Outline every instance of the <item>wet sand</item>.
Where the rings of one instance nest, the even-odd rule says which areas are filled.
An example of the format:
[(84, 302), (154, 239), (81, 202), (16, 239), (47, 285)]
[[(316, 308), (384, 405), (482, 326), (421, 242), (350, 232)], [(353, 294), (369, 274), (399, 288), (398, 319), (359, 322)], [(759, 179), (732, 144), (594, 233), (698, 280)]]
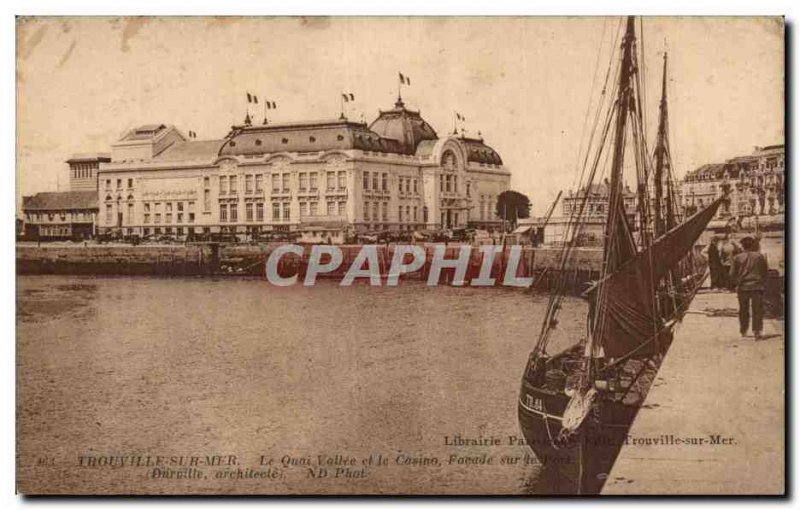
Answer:
[[(514, 289), (432, 288), (413, 283), (396, 288), (340, 287), (326, 282), (313, 288), (275, 288), (258, 279), (172, 279), (121, 277), (22, 276), (18, 278), (18, 489), (25, 493), (72, 494), (183, 494), (187, 493), (244, 494), (521, 494), (535, 492), (539, 468), (526, 446), (508, 444), (508, 437), (520, 435), (515, 411), (520, 377), (541, 322), (547, 296), (531, 296)], [(556, 346), (582, 332), (585, 303), (567, 299)], [(202, 472), (201, 478), (152, 478), (157, 457), (175, 473)], [(501, 444), (477, 446), (444, 444), (459, 435), (465, 438), (499, 438)], [(321, 454), (330, 467), (327, 476), (311, 477), (309, 472), (319, 465)], [(99, 466), (121, 457), (140, 465), (119, 467)], [(268, 474), (273, 478), (245, 478), (248, 469)], [(235, 455), (235, 465), (213, 464), (230, 460)], [(491, 457), (492, 464), (477, 463)]]

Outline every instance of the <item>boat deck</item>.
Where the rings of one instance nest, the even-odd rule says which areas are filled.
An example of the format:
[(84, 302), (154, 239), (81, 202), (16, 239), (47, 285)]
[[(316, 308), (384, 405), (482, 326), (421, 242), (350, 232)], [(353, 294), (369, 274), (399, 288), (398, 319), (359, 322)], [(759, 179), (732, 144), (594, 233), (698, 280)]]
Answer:
[(654, 384), (629, 433), (628, 442), (624, 445), (603, 489), (605, 495), (660, 494), (696, 495), (701, 494), (781, 494), (785, 492), (784, 421), (785, 366), (784, 361), (784, 321), (776, 319), (765, 319), (765, 339), (757, 342), (739, 337), (737, 313), (738, 305), (735, 293), (706, 292), (697, 295), (675, 336), (675, 340)]

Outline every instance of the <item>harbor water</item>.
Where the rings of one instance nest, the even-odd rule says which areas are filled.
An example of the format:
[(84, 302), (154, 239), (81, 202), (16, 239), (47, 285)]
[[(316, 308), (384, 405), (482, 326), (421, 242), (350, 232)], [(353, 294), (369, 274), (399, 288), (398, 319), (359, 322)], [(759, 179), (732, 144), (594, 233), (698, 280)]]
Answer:
[[(535, 494), (540, 469), (527, 447), (512, 440), (520, 435), (515, 412), (520, 377), (541, 323), (547, 297), (508, 288), (459, 288), (406, 282), (395, 288), (361, 286), (341, 287), (330, 281), (311, 287), (276, 288), (259, 278), (179, 278), (28, 275), (17, 278), (18, 455), (20, 488), (23, 492), (92, 493), (341, 494)], [(554, 350), (583, 333), (585, 304), (578, 298), (565, 300)], [(221, 458), (192, 472), (179, 458)], [(247, 477), (248, 470), (271, 474), (262, 478)], [(328, 466), (325, 476), (312, 476), (319, 466)], [(157, 457), (167, 465), (154, 468)]]

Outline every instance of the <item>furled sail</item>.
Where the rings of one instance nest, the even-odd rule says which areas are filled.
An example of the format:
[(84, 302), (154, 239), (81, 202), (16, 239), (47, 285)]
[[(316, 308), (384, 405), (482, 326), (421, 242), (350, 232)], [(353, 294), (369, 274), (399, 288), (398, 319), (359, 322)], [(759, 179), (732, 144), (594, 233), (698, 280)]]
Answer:
[[(589, 297), (593, 307), (599, 306), (596, 322), (593, 326), (593, 335), (607, 357), (614, 358), (630, 355), (634, 357), (646, 357), (654, 354), (661, 326), (661, 319), (658, 315), (655, 304), (655, 286), (692, 248), (724, 198), (720, 198), (710, 205), (656, 240), (650, 245), (620, 266), (618, 270), (610, 274), (591, 291)], [(601, 299), (597, 302), (598, 289), (603, 288)]]

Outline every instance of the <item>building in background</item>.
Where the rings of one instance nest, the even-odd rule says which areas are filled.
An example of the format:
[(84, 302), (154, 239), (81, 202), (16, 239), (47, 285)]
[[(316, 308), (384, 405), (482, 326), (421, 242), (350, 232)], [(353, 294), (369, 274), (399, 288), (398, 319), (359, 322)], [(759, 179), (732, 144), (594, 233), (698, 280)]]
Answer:
[(191, 234), (218, 233), (251, 234), (272, 231), (327, 232), (326, 236), (348, 231), (409, 230), (468, 227), (498, 227), (501, 223), (494, 210), (498, 195), (509, 188), (510, 174), (499, 155), (480, 138), (452, 135), (442, 137), (415, 111), (408, 109), (399, 97), (393, 109), (381, 112), (370, 125), (341, 118), (332, 120), (253, 125), (249, 117), (222, 139), (200, 141), (187, 138), (176, 127), (164, 124), (145, 125), (128, 131), (112, 146), (111, 161), (100, 164), (98, 183), (99, 214), (98, 227), (101, 233), (117, 232), (123, 235), (166, 235), (181, 237)]
[(23, 205), (24, 237), (33, 240), (79, 240), (88, 239), (94, 236), (98, 208), (96, 191), (72, 191), (70, 192), (44, 192), (23, 198)]
[(101, 163), (107, 163), (111, 161), (110, 154), (104, 153), (93, 153), (91, 154), (78, 154), (74, 155), (66, 162), (69, 166), (70, 175), (69, 180), (69, 185), (70, 191), (97, 191), (97, 173)]
[[(577, 246), (601, 246), (604, 238), (604, 230), (606, 221), (609, 190), (608, 183), (591, 184), (588, 188), (584, 187), (578, 192), (569, 191), (562, 199), (560, 216), (553, 216), (543, 225), (543, 243), (550, 245), (557, 245), (566, 241), (569, 230), (572, 226), (570, 219), (578, 214), (583, 203), (583, 221), (579, 223), (580, 231), (576, 233), (575, 239)], [(626, 185), (623, 191), (623, 200), (627, 218), (630, 225), (637, 225), (637, 198), (635, 193)]]
[(24, 238), (39, 240), (79, 240), (88, 239), (96, 235), (97, 203), (97, 174), (101, 164), (110, 162), (110, 155), (102, 153), (73, 155), (67, 162), (69, 169), (69, 191), (59, 192), (44, 192), (23, 198), (23, 225), (22, 230)]
[(736, 157), (721, 163), (706, 164), (688, 174), (681, 183), (681, 191), (684, 214), (692, 214), (722, 196), (726, 191), (730, 191), (730, 200), (723, 203), (716, 216), (720, 220), (736, 219), (752, 216), (783, 215), (785, 206), (785, 149), (783, 144), (756, 148), (752, 154)]

